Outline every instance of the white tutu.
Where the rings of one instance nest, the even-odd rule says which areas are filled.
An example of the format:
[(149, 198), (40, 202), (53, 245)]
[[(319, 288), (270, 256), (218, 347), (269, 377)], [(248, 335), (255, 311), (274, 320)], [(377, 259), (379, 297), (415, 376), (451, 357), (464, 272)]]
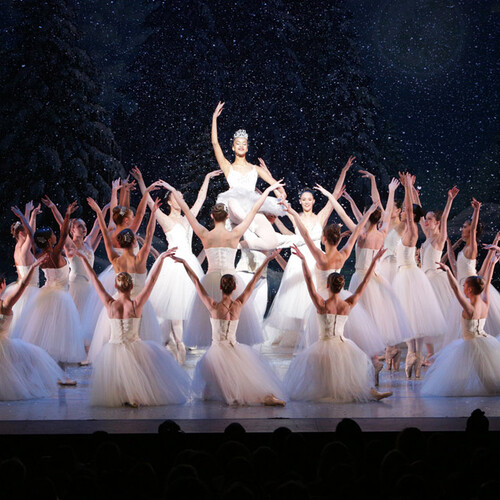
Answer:
[[(210, 297), (217, 301), (221, 301), (220, 278), (226, 274), (232, 274), (236, 280), (236, 288), (232, 295), (235, 299), (243, 292), (245, 287), (243, 281), (237, 275), (234, 268), (235, 249), (223, 247), (205, 249), (209, 264), (208, 273), (200, 279), (203, 286)], [(184, 337), (184, 343), (189, 346), (205, 347), (210, 345), (212, 336), (210, 325), (210, 314), (197, 294), (194, 300), (185, 326)], [(238, 342), (249, 345), (262, 343), (264, 339), (261, 326), (254, 305), (252, 296), (242, 308), (236, 334)]]
[(64, 379), (64, 374), (55, 361), (42, 349), (18, 339), (8, 339), (8, 331), (13, 317), (0, 314), (0, 401), (39, 398), (48, 397), (56, 393), (58, 380)]
[(292, 361), (285, 377), (285, 386), (290, 399), (299, 400), (325, 402), (338, 402), (367, 401), (370, 397), (370, 391), (373, 381), (374, 372), (372, 363), (365, 353), (358, 348), (352, 341), (343, 337), (342, 331), (349, 316), (326, 314), (318, 315), (321, 328), (320, 339), (295, 357)]
[[(218, 195), (217, 199), (217, 203), (222, 203), (227, 206), (230, 206), (231, 201), (237, 202), (242, 212), (246, 213), (250, 212), (252, 208), (261, 195), (254, 190), (250, 190), (243, 186), (236, 186)], [(286, 213), (282, 205), (279, 203), (277, 198), (268, 196), (259, 211), (261, 213), (271, 214), (277, 216), (282, 216)]]
[(437, 355), (433, 364), (427, 371), (420, 394), (438, 396), (484, 396), (500, 394), (500, 342), (483, 331), (485, 320), (469, 320), (462, 318), (463, 331), (464, 339), (455, 340), (440, 351)]
[(423, 270), (417, 267), (415, 260), (415, 247), (401, 246), (398, 250), (398, 271), (393, 281), (393, 289), (400, 302), (414, 332), (414, 338), (433, 337), (443, 336), (445, 332), (446, 328), (444, 317), (433, 289), (426, 275)]
[(173, 357), (166, 349), (155, 343), (138, 339), (141, 318), (123, 319), (110, 319), (113, 330), (111, 341), (103, 347), (94, 363), (91, 384), (90, 400), (92, 405), (114, 407), (129, 403), (141, 405), (153, 405), (180, 404), (185, 402), (189, 396), (190, 379), (186, 373), (177, 363)]
[[(166, 339), (157, 318), (157, 317), (151, 304), (148, 300), (144, 305), (142, 311), (142, 320), (140, 324), (140, 331), (139, 335), (141, 339), (155, 342), (162, 345), (166, 344)], [(112, 322), (108, 316), (106, 308), (102, 306), (101, 311), (96, 326), (88, 354), (88, 361), (93, 363), (96, 359), (103, 346), (108, 343), (111, 337), (112, 329)], [(133, 300), (143, 288), (146, 280), (146, 274), (130, 273), (134, 284), (134, 287), (131, 294)]]
[(396, 253), (401, 243), (401, 237), (395, 229), (391, 229), (388, 233), (384, 241), (384, 248), (386, 248), (386, 253), (382, 257), (379, 263), (379, 273), (391, 284), (396, 274), (397, 270)]
[[(279, 345), (283, 347), (294, 347), (297, 343), (300, 333), (303, 329), (306, 312), (311, 303), (302, 269), (302, 262), (300, 258), (292, 254), (289, 259), (281, 280), (280, 286), (274, 299), (269, 313), (264, 322), (266, 337), (270, 343)], [(315, 260), (307, 246), (303, 245), (299, 248), (304, 255), (308, 266), (311, 271), (315, 268)], [(319, 223), (310, 232), (311, 236), (318, 246), (322, 229)]]
[(489, 290), (490, 303), (489, 308), (488, 317), (485, 324), (485, 329), (492, 335), (496, 337), (500, 336), (500, 294), (496, 288), (492, 285), (490, 285)]
[(395, 256), (389, 256), (380, 262), (379, 273), (385, 278), (389, 284), (393, 284), (392, 283), (397, 272), (397, 265)]
[(24, 315), (18, 319), (12, 337), (21, 338), (26, 342), (37, 345), (49, 353), (58, 362), (76, 363), (85, 359), (85, 352), (79, 315), (72, 298), (67, 290), (69, 269), (67, 265), (57, 269), (44, 269), (47, 281), (35, 298), (27, 304)]
[(209, 318), (213, 329), (213, 343), (196, 366), (193, 382), (193, 392), (200, 398), (204, 399), (224, 401), (228, 404), (251, 405), (263, 404), (267, 396), (273, 395), (279, 399), (283, 399), (283, 393), (280, 382), (270, 366), (263, 360), (255, 350), (248, 346), (237, 343), (234, 335), (238, 324), (237, 320), (220, 320)]
[[(362, 306), (358, 303), (351, 311), (349, 315), (349, 320), (345, 326), (344, 333), (345, 337), (351, 340), (364, 352), (371, 357), (381, 352), (385, 349), (385, 344), (375, 324), (371, 319)], [(298, 349), (299, 351), (310, 346), (319, 339), (320, 326), (317, 312), (312, 302), (306, 312), (303, 332), (301, 332), (301, 338)], [(328, 276), (334, 272), (340, 272), (340, 270), (319, 270), (316, 265), (315, 270), (316, 284), (318, 293), (326, 300), (328, 298), (327, 283)], [(340, 291), (340, 297), (345, 300), (352, 295), (345, 290)]]

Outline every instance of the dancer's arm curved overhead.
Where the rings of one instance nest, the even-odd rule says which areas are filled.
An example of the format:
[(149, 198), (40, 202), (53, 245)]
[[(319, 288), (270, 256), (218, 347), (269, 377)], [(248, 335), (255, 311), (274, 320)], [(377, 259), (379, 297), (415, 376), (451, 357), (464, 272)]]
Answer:
[(338, 199), (340, 198), (343, 187), (344, 189), (346, 175), (348, 171), (353, 164), (356, 158), (355, 156), (349, 156), (348, 160), (342, 169), (338, 180), (335, 186), (333, 193), (332, 193), (335, 198)]
[(95, 211), (97, 218), (101, 231), (104, 242), (107, 255), (108, 259), (111, 264), (120, 256), (114, 249), (110, 234), (106, 226), (103, 214), (100, 208), (97, 203), (93, 199), (89, 197), (87, 201), (91, 209)]
[(305, 281), (307, 286), (308, 292), (314, 305), (318, 312), (323, 312), (324, 306), (324, 300), (322, 296), (317, 292), (314, 284), (311, 272), (307, 264), (305, 257), (296, 245), (292, 245), (291, 249), (293, 254), (300, 258), (302, 262), (302, 268), (304, 276)]
[(211, 179), (219, 175), (223, 174), (223, 172), (220, 168), (219, 170), (215, 170), (208, 173), (206, 175), (203, 183), (199, 190), (197, 198), (195, 202), (191, 207), (191, 211), (195, 217), (197, 217), (202, 207), (205, 202), (208, 190), (208, 187)]
[(218, 140), (217, 123), (217, 119), (221, 114), (224, 106), (224, 102), (219, 102), (213, 114), (212, 121), (211, 136), (212, 144), (216, 158), (218, 164), (221, 169), (226, 177), (229, 173), (230, 168), (231, 164), (225, 157), (221, 147)]
[(365, 170), (360, 170), (357, 172), (361, 173), (363, 178), (367, 178), (370, 180), (371, 188), (371, 195), (372, 203), (380, 203), (380, 205), (383, 211), (383, 209), (381, 204), (380, 195), (377, 186), (375, 175)]
[(402, 239), (403, 245), (410, 247), (415, 246), (418, 238), (418, 227), (414, 220), (412, 193), (412, 186), (414, 182), (414, 178), (411, 174), (408, 173), (404, 174), (404, 182), (405, 196), (404, 201), (406, 224), (406, 229)]
[(438, 243), (441, 247), (446, 242), (448, 235), (447, 228), (447, 224), (453, 201), (458, 194), (460, 190), (454, 185), (448, 192), (447, 202), (443, 211), (440, 222), (439, 235)]
[(147, 187), (145, 192), (142, 197), (140, 202), (137, 208), (136, 214), (132, 223), (129, 228), (135, 233), (137, 232), (142, 222), (145, 212), (148, 200), (149, 193), (157, 189), (161, 185), (159, 180), (153, 183), (148, 187)]
[(353, 307), (354, 307), (367, 287), (367, 285), (373, 274), (377, 261), (383, 256), (387, 249), (381, 248), (374, 257), (363, 279), (353, 294), (345, 300), (348, 303)]
[(345, 198), (349, 203), (351, 207), (351, 209), (355, 217), (358, 222), (360, 221), (363, 215), (361, 211), (360, 211), (353, 198), (349, 195), (345, 189), (341, 192), (341, 197)]
[(343, 256), (345, 261), (350, 255), (358, 238), (366, 225), (368, 221), (371, 214), (380, 206), (379, 203), (373, 203), (365, 213), (361, 219), (345, 244), (339, 251)]
[(71, 214), (78, 209), (78, 205), (76, 201), (73, 201), (67, 208), (63, 222), (60, 231), (60, 235), (58, 240), (56, 244), (52, 250), (52, 257), (58, 258), (61, 254), (64, 248), (69, 232), (69, 223)]
[(380, 226), (380, 231), (384, 236), (384, 238), (388, 234), (390, 226), (391, 216), (393, 210), (394, 204), (394, 197), (396, 189), (399, 187), (400, 183), (397, 179), (393, 178), (390, 183), (388, 187), (389, 193), (385, 211), (381, 227)]
[(352, 220), (347, 214), (343, 208), (338, 202), (334, 195), (329, 192), (319, 184), (316, 184), (314, 188), (321, 192), (325, 196), (327, 197), (329, 201), (332, 205), (334, 209), (347, 227), (352, 231), (356, 230), (355, 229), (356, 225)]
[(35, 255), (38, 250), (33, 236), (34, 232), (32, 228), (24, 215), (18, 207), (14, 206), (10, 208), (14, 214), (19, 218), (25, 230), (27, 235), (27, 239), (31, 246), (33, 252)]
[(146, 231), (146, 235), (144, 239), (144, 244), (139, 251), (137, 255), (137, 261), (138, 265), (145, 265), (149, 254), (151, 249), (152, 241), (156, 225), (156, 215), (158, 210), (161, 205), (160, 200), (157, 198), (154, 203), (153, 207), (152, 207)]
[(478, 250), (476, 234), (478, 228), (480, 208), (482, 203), (473, 198), (471, 204), (473, 208), (473, 214), (470, 226), (470, 233), (469, 244), (465, 246), (463, 250), (465, 256), (469, 259), (476, 259), (477, 257)]
[(500, 252), (500, 247), (498, 246), (500, 239), (500, 230), (495, 236), (494, 240), (493, 240), (492, 244), (483, 244), (483, 247), (488, 250), (488, 252), (478, 273), (481, 276), (485, 276), (488, 268), (488, 263), (491, 259), (495, 252)]
[(110, 215), (108, 226), (108, 228), (110, 231), (115, 229), (116, 227), (112, 217), (114, 209), (118, 204), (118, 192), (121, 187), (121, 179), (119, 178), (112, 181), (111, 186), (111, 197), (109, 205)]

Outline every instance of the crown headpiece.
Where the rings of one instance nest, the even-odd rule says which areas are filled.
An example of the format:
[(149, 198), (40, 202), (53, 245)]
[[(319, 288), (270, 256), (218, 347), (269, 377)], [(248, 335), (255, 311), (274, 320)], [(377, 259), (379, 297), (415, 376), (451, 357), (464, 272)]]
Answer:
[(234, 134), (233, 139), (242, 138), (244, 138), (248, 140), (248, 133), (243, 129), (238, 129)]

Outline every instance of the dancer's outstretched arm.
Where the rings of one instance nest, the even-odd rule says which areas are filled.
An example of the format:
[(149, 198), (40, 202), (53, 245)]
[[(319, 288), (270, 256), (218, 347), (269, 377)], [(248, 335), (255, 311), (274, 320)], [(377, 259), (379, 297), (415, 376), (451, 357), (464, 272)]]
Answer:
[(493, 244), (483, 244), (483, 247), (488, 250), (488, 252), (478, 273), (481, 276), (485, 276), (487, 272), (488, 263), (495, 252), (500, 252), (500, 247), (498, 246), (500, 239), (500, 230), (496, 235), (492, 243)]
[(88, 261), (84, 253), (77, 251), (76, 255), (81, 258), (81, 260), (92, 283), (97, 293), (99, 298), (105, 307), (109, 310), (109, 306), (113, 303), (115, 299), (109, 294), (108, 294), (103, 285), (96, 274), (93, 268)]
[(370, 180), (371, 186), (371, 195), (372, 203), (381, 203), (380, 196), (377, 186), (376, 181), (375, 175), (365, 170), (360, 170), (357, 172), (361, 173), (363, 178), (367, 178)]
[(112, 181), (111, 186), (111, 196), (109, 205), (110, 213), (109, 221), (107, 226), (110, 231), (115, 229), (116, 226), (113, 220), (113, 212), (115, 207), (118, 206), (118, 192), (121, 188), (121, 179), (119, 178)]
[(404, 177), (404, 182), (405, 196), (404, 200), (406, 224), (406, 230), (402, 240), (403, 244), (407, 246), (414, 246), (418, 238), (418, 227), (414, 220), (413, 204), (412, 197), (412, 187), (414, 180), (413, 176), (409, 173), (405, 173), (403, 179)]
[(350, 156), (344, 167), (342, 168), (341, 173), (338, 179), (333, 192), (333, 196), (337, 199), (339, 199), (341, 195), (341, 193), (344, 188), (345, 181), (346, 175), (348, 171), (353, 164), (356, 158), (355, 156)]
[(17, 206), (12, 206), (11, 209), (14, 214), (19, 218), (27, 234), (27, 239), (30, 243), (32, 248), (33, 253), (36, 254), (38, 249), (34, 240), (34, 233), (29, 223), (24, 215)]
[(215, 170), (205, 175), (204, 181), (198, 193), (197, 198), (195, 202), (191, 207), (191, 211), (195, 217), (197, 217), (206, 199), (209, 183), (212, 178), (222, 174), (223, 172), (220, 168), (219, 170)]
[(102, 212), (100, 208), (97, 203), (93, 199), (89, 197), (87, 201), (90, 207), (95, 211), (101, 231), (103, 238), (108, 259), (110, 263), (113, 263), (115, 259), (119, 258), (119, 253), (115, 252), (111, 238), (108, 230), (106, 227), (104, 217)]
[(58, 258), (62, 252), (66, 242), (69, 232), (69, 222), (71, 214), (78, 209), (78, 205), (76, 201), (73, 201), (67, 208), (63, 222), (60, 231), (60, 235), (58, 240), (52, 251), (52, 256)]
[(130, 225), (130, 229), (135, 233), (137, 232), (142, 222), (145, 212), (148, 200), (149, 193), (159, 188), (160, 184), (160, 181), (156, 181), (146, 188), (146, 191), (141, 200), (137, 208), (137, 211), (132, 224)]
[(349, 203), (351, 207), (351, 209), (355, 217), (358, 222), (360, 221), (363, 215), (361, 211), (360, 211), (353, 198), (349, 195), (345, 189), (341, 192), (341, 197), (345, 198)]
[(302, 268), (305, 280), (307, 286), (308, 292), (315, 307), (318, 313), (324, 312), (324, 300), (317, 292), (313, 280), (311, 273), (308, 266), (304, 255), (300, 251), (296, 245), (292, 245), (292, 253), (301, 259), (302, 263)]
[(489, 260), (489, 262), (487, 266), (487, 270), (485, 276), (485, 285), (483, 293), (483, 299), (489, 308), (490, 302), (490, 286), (494, 271), (495, 265), (499, 261), (500, 257), (500, 252), (495, 252)]
[(389, 192), (388, 194), (388, 198), (382, 224), (380, 228), (381, 233), (385, 236), (388, 234), (390, 225), (391, 216), (394, 205), (394, 197), (396, 189), (399, 187), (400, 183), (397, 179), (393, 178), (390, 183), (388, 187)]
[(214, 311), (216, 308), (217, 302), (209, 296), (204, 288), (195, 272), (191, 268), (185, 260), (174, 256), (170, 256), (173, 260), (183, 265), (188, 275), (192, 281), (200, 298), (204, 304), (210, 312)]
[(156, 225), (156, 214), (160, 206), (160, 200), (157, 198), (151, 210), (150, 217), (147, 227), (146, 231), (146, 235), (144, 239), (144, 245), (139, 251), (137, 255), (137, 260), (139, 265), (145, 265), (151, 248), (152, 242), (153, 237)]
[[(32, 263), (25, 276), (23, 277), (15, 288), (15, 291), (4, 299), (2, 303), (2, 309), (6, 314), (10, 314), (12, 308), (16, 303), (22, 295), (29, 284), (34, 273), (38, 266), (44, 263), (48, 260), (49, 256), (48, 254), (44, 254)], [(4, 291), (0, 290), (0, 295)]]
[(212, 121), (211, 138), (213, 147), (217, 162), (226, 177), (229, 173), (230, 168), (231, 164), (225, 157), (221, 147), (218, 140), (217, 123), (217, 119), (223, 111), (224, 104), (223, 102), (219, 102), (213, 114)]
[(447, 202), (444, 209), (441, 217), (438, 244), (443, 246), (448, 236), (447, 231), (447, 223), (453, 201), (458, 194), (460, 190), (454, 185), (448, 192)]
[[(261, 178), (270, 185), (275, 184), (277, 181), (271, 173), (269, 169), (263, 159), (259, 157), (259, 165), (256, 169), (259, 176)], [(282, 199), (286, 199), (287, 195), (283, 187), (280, 187), (274, 191), (275, 196)]]
[(354, 307), (366, 289), (367, 285), (373, 274), (377, 261), (383, 256), (387, 249), (381, 248), (374, 257), (362, 281), (354, 293), (354, 294), (347, 298), (346, 301), (348, 303), (353, 307)]
[(328, 198), (330, 203), (332, 204), (334, 209), (347, 227), (352, 231), (354, 231), (356, 226), (352, 220), (347, 214), (343, 208), (338, 202), (334, 195), (329, 192), (320, 185), (316, 183), (315, 189), (319, 190), (322, 194)]
[(235, 301), (239, 302), (242, 306), (249, 299), (258, 281), (262, 275), (268, 264), (272, 260), (278, 256), (280, 252), (279, 248), (268, 255), (264, 261), (261, 265), (255, 272), (252, 278), (247, 285), (244, 290)]
[(347, 241), (340, 251), (344, 258), (344, 262), (349, 257), (356, 242), (362, 231), (366, 225), (370, 216), (380, 205), (377, 203), (373, 203), (363, 216), (352, 233)]
[(473, 214), (471, 223), (470, 228), (470, 244), (464, 248), (464, 255), (469, 259), (476, 259), (478, 251), (476, 233), (479, 221), (479, 215), (481, 206), (481, 202), (480, 202), (473, 198), (471, 204), (473, 208)]
[(459, 302), (464, 311), (469, 318), (474, 314), (474, 308), (470, 302), (463, 294), (461, 290), (457, 280), (448, 266), (440, 262), (436, 263), (436, 264), (440, 270), (446, 271), (449, 282), (452, 290)]

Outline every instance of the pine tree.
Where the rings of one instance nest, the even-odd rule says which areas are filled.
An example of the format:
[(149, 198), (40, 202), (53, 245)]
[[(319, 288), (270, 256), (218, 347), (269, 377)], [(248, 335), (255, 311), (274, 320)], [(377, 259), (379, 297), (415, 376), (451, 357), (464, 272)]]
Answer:
[(98, 103), (100, 89), (97, 83), (97, 72), (87, 53), (78, 47), (79, 34), (73, 23), (74, 14), (65, 0), (26, 0), (13, 2), (20, 21), (14, 26), (15, 44), (1, 55), (0, 100), (2, 120), (0, 124), (0, 162), (2, 169), (0, 188), (7, 198), (3, 206), (2, 222), (5, 226), (13, 219), (7, 211), (11, 204), (22, 203), (30, 199), (39, 200), (43, 194), (48, 194), (59, 204), (63, 206), (75, 199), (82, 204), (87, 196), (93, 196), (102, 201), (109, 196), (109, 183), (123, 171), (118, 159), (119, 151), (111, 131), (104, 123), (105, 111)]

